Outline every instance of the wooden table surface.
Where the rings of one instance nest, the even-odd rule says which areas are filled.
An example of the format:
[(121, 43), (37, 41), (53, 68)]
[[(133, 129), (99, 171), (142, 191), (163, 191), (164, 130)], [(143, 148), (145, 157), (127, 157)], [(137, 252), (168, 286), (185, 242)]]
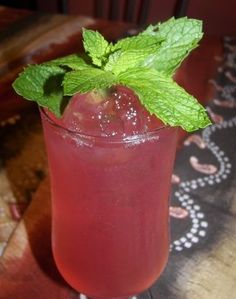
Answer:
[[(111, 41), (125, 35), (132, 26), (127, 24), (114, 23), (77, 16), (49, 15), (0, 7), (0, 86), (0, 246), (0, 295), (0, 299), (79, 298), (78, 294), (69, 287), (59, 274), (52, 259), (50, 243), (50, 224), (51, 219), (49, 181), (47, 177), (47, 166), (40, 120), (33, 104), (22, 100), (12, 92), (11, 83), (19, 71), (27, 64), (40, 62), (77, 51), (82, 50), (81, 35), (81, 27), (90, 27), (98, 29)], [(236, 123), (235, 115), (236, 109), (235, 99), (236, 95), (236, 40), (228, 38), (223, 41), (221, 37), (205, 37), (201, 45), (182, 66), (177, 77), (177, 81), (206, 105), (214, 123), (211, 127), (187, 136), (183, 134), (179, 137), (185, 139), (177, 154), (176, 163), (173, 178), (173, 190), (171, 198), (171, 252), (169, 262), (162, 276), (152, 287), (149, 292), (142, 294), (139, 298), (170, 299), (223, 299), (236, 298), (236, 245), (235, 241), (236, 233), (236, 179), (235, 175), (236, 157), (236, 143), (235, 139)]]

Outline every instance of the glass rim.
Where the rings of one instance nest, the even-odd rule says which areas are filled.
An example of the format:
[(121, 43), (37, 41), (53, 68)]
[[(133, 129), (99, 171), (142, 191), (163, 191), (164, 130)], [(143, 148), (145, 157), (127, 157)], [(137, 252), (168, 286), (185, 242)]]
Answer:
[(46, 107), (38, 106), (40, 111), (45, 118), (52, 126), (70, 134), (79, 138), (90, 140), (95, 140), (100, 142), (104, 142), (113, 144), (130, 143), (144, 139), (151, 139), (159, 132), (164, 130), (165, 129), (176, 129), (179, 127), (172, 127), (168, 125), (164, 125), (153, 130), (148, 131), (143, 133), (139, 133), (134, 135), (129, 135), (125, 137), (107, 136), (103, 136), (88, 134), (82, 132), (74, 131), (61, 125), (57, 123), (52, 119), (50, 117), (46, 112)]

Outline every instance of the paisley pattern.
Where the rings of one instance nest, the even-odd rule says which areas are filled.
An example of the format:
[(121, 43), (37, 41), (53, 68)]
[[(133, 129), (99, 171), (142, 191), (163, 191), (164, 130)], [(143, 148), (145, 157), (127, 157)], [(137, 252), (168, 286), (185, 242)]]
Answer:
[(186, 217), (188, 216), (188, 212), (187, 210), (180, 207), (172, 207), (171, 205), (170, 210), (170, 216), (172, 216), (172, 217), (181, 219)]
[(206, 145), (203, 140), (201, 136), (196, 134), (192, 134), (191, 136), (187, 138), (184, 142), (184, 145), (187, 146), (191, 144), (191, 143), (195, 143), (198, 147), (202, 149), (206, 148)]
[[(183, 159), (184, 164), (176, 169), (189, 169), (188, 174), (180, 176), (177, 171), (174, 176), (179, 177), (179, 183), (175, 189), (172, 199), (175, 203), (175, 207), (170, 207), (170, 216), (177, 218), (182, 221), (186, 216), (189, 220), (178, 238), (175, 238), (175, 232), (172, 233), (174, 239), (171, 244), (170, 251), (182, 251), (193, 247), (198, 243), (207, 239), (208, 229), (210, 223), (207, 215), (203, 210), (201, 205), (202, 201), (196, 198), (198, 191), (204, 188), (220, 184), (229, 179), (232, 169), (233, 163), (224, 151), (224, 147), (228, 142), (228, 132), (236, 127), (236, 118), (235, 114), (236, 104), (236, 48), (235, 41), (230, 38), (225, 38), (224, 44), (225, 48), (225, 54), (223, 67), (218, 68), (217, 80), (209, 80), (215, 89), (215, 97), (209, 103), (207, 110), (214, 124), (197, 133), (189, 136), (184, 142), (184, 146), (181, 152), (181, 156), (189, 156), (188, 161)], [(205, 160), (206, 152), (209, 153), (208, 157), (209, 161)], [(188, 180), (189, 173), (192, 178)], [(180, 204), (176, 208), (176, 202)], [(186, 215), (182, 218), (180, 215)]]

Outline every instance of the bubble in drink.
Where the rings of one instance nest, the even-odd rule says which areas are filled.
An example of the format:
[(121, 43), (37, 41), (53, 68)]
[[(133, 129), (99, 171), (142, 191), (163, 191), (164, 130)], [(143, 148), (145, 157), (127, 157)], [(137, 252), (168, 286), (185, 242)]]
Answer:
[(163, 126), (163, 123), (154, 116), (149, 113), (140, 102), (138, 98), (133, 91), (123, 86), (117, 86), (103, 92), (98, 91), (82, 94), (77, 94), (73, 96), (65, 110), (61, 119), (57, 119), (56, 122), (64, 127), (73, 131), (94, 136), (111, 137), (124, 137), (140, 134), (157, 128)]

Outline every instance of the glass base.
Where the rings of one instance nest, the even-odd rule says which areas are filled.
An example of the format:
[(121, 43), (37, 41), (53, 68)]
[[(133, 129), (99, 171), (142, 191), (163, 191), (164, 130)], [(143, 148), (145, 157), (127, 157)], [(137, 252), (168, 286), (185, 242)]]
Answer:
[(83, 299), (138, 299), (137, 296), (120, 297), (109, 298), (105, 298), (99, 297), (100, 298), (96, 297), (90, 298), (83, 294), (80, 294), (80, 297), (78, 298)]
[(134, 297), (117, 297), (109, 298), (105, 297), (107, 298), (103, 297), (98, 297), (100, 298), (96, 297), (92, 297), (94, 298), (88, 298), (91, 299), (131, 299)]

